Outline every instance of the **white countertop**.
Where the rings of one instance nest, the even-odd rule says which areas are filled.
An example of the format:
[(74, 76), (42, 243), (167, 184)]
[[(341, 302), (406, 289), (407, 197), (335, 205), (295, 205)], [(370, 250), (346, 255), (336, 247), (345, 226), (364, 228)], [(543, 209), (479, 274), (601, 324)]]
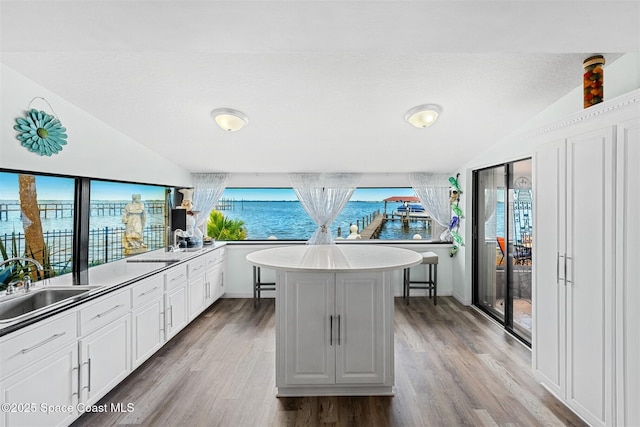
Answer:
[(246, 256), (247, 261), (256, 266), (278, 270), (309, 272), (347, 272), (396, 270), (417, 265), (422, 262), (422, 257), (419, 253), (412, 250), (374, 245), (305, 245), (303, 246), (292, 246), (262, 250), (251, 253)]

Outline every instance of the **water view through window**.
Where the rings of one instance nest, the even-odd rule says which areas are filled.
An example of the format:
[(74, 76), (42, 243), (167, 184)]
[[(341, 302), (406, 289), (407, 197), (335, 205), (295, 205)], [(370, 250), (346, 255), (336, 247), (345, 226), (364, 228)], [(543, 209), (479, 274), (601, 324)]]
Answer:
[(89, 265), (96, 265), (120, 259), (126, 256), (166, 247), (165, 237), (166, 233), (166, 187), (160, 186), (92, 180), (91, 185), (91, 203), (89, 247)]
[[(305, 211), (291, 188), (266, 189), (262, 188), (227, 188), (224, 192), (218, 208), (227, 218), (244, 221), (248, 240), (262, 240), (274, 237), (279, 240), (308, 240), (317, 227)], [(427, 213), (423, 213), (422, 218), (416, 215), (408, 224), (401, 222), (399, 209), (404, 205), (400, 201), (384, 202), (391, 197), (416, 197), (412, 188), (358, 188), (354, 193), (344, 209), (331, 226), (330, 230), (334, 238), (348, 236), (350, 225), (357, 224), (361, 233), (376, 215), (385, 213), (388, 219), (384, 223), (377, 238), (382, 239), (411, 239), (417, 234), (424, 239), (431, 239), (430, 221), (426, 220)]]
[[(70, 272), (72, 267), (74, 224), (74, 190), (75, 180), (71, 178), (0, 172), (0, 241), (2, 252), (0, 259), (22, 256), (27, 256), (36, 260), (45, 267), (45, 278)], [(6, 283), (22, 272), (15, 265), (0, 270), (0, 282)]]

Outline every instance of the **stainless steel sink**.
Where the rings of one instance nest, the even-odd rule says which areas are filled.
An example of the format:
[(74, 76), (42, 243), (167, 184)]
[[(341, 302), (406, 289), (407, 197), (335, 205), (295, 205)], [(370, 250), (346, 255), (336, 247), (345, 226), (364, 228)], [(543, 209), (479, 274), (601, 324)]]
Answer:
[(72, 301), (74, 299), (79, 298), (90, 291), (89, 287), (75, 288), (69, 287), (67, 288), (45, 288), (38, 290), (34, 290), (25, 294), (21, 294), (5, 299), (0, 300), (0, 322), (11, 321), (44, 308), (50, 307), (59, 303)]

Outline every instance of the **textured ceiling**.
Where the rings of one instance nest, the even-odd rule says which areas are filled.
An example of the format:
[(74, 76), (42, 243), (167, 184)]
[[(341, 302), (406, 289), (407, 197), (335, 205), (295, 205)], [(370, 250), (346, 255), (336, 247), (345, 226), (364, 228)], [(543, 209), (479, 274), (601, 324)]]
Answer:
[[(603, 53), (612, 61), (622, 52), (640, 51), (639, 2), (529, 1), (444, 1), (282, 1), (1, 1), (1, 61), (127, 135), (190, 170), (256, 173), (318, 171), (389, 172), (433, 171), (453, 171), (581, 84), (583, 58), (593, 53)], [(424, 102), (440, 104), (444, 110), (435, 126), (416, 130), (403, 120), (404, 112)], [(223, 107), (239, 109), (249, 116), (249, 125), (239, 132), (227, 133), (216, 127), (209, 111)], [(595, 29), (595, 37), (585, 37), (585, 29)]]

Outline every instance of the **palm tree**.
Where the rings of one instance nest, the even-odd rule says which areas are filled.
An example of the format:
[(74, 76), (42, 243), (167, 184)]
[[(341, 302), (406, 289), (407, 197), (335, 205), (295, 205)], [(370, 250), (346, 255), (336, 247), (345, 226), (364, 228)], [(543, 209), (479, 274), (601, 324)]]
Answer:
[(226, 217), (219, 211), (213, 210), (210, 214), (207, 226), (207, 233), (209, 237), (218, 240), (245, 240), (247, 235), (244, 225), (244, 221), (237, 219), (230, 219)]
[[(42, 264), (48, 264), (48, 256), (44, 240), (42, 225), (40, 217), (40, 211), (37, 199), (36, 182), (35, 175), (23, 174), (18, 175), (19, 189), (19, 196), (22, 215), (22, 219), (25, 236), (25, 254), (40, 262)], [(35, 274), (34, 281), (39, 279)]]

